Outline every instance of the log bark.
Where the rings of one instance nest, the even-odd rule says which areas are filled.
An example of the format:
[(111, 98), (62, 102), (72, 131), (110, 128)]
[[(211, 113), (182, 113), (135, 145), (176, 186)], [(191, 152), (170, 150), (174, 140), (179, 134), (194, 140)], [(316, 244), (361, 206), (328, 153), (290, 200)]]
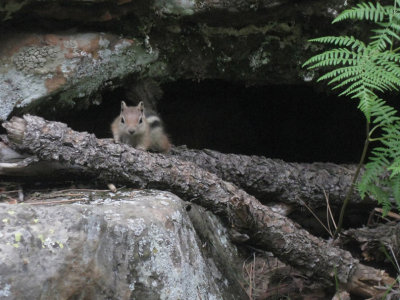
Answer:
[[(327, 195), (331, 206), (340, 207), (350, 184), (356, 165), (340, 165), (329, 163), (290, 163), (279, 160), (256, 156), (251, 156), (232, 154), (225, 154), (208, 149), (200, 150), (191, 150), (184, 146), (173, 148), (171, 153), (179, 159), (192, 162), (203, 169), (215, 174), (222, 179), (233, 183), (255, 197), (263, 203), (278, 202), (302, 206), (303, 201), (314, 210), (326, 206), (325, 194)], [(77, 174), (88, 177), (93, 176), (87, 169), (78, 168), (70, 165), (64, 166), (59, 163), (40, 162), (35, 156), (28, 157), (14, 152), (11, 162), (6, 159), (5, 155), (9, 156), (10, 149), (4, 143), (0, 143), (0, 175), (19, 176), (53, 176), (52, 171), (63, 172), (63, 176), (73, 177)], [(350, 200), (350, 204), (359, 204), (362, 200), (355, 190)], [(368, 197), (363, 203), (373, 203)]]
[[(400, 223), (395, 224), (391, 223), (387, 224), (380, 224), (375, 227), (365, 227), (354, 229), (350, 229), (343, 232), (343, 235), (340, 240), (344, 244), (350, 243), (354, 245), (354, 242), (358, 244), (365, 261), (371, 261), (382, 262), (387, 261), (387, 255), (389, 255), (392, 259), (394, 254), (396, 260), (400, 262)], [(386, 255), (382, 250), (382, 246), (386, 247)]]
[(0, 175), (15, 177), (34, 178), (45, 178), (51, 180), (74, 178), (78, 176), (81, 178), (90, 178), (94, 176), (85, 169), (81, 167), (68, 164), (62, 164), (57, 161), (41, 161), (38, 157), (31, 155), (21, 154), (11, 149), (6, 137), (0, 135)]
[[(204, 169), (216, 175), (226, 181), (232, 182), (264, 203), (273, 201), (301, 205), (302, 201), (306, 202), (311, 208), (318, 208), (326, 205), (325, 193), (328, 196), (330, 205), (340, 206), (350, 186), (356, 167), (355, 165), (339, 165), (331, 163), (289, 163), (281, 160), (268, 158), (257, 156), (251, 156), (232, 154), (225, 154), (211, 150), (191, 150), (184, 147), (173, 148), (172, 153), (183, 160), (190, 161)], [(360, 203), (362, 200), (356, 191), (352, 194), (350, 202), (354, 204)], [(365, 199), (363, 203), (370, 201), (370, 199)]]
[[(92, 172), (99, 174), (99, 178), (106, 182), (123, 183), (142, 188), (155, 188), (171, 191), (183, 199), (203, 206), (222, 218), (228, 226), (249, 237), (248, 244), (271, 252), (284, 262), (297, 268), (309, 276), (329, 286), (333, 285), (336, 277), (340, 284), (352, 292), (369, 297), (379, 295), (382, 291), (374, 286), (390, 285), (395, 281), (382, 271), (363, 265), (348, 252), (338, 248), (312, 235), (287, 218), (262, 205), (257, 199), (230, 183), (223, 180), (216, 175), (206, 171), (189, 162), (182, 161), (176, 157), (150, 153), (131, 148), (127, 145), (111, 143), (110, 141), (97, 139), (94, 135), (83, 132), (75, 132), (62, 123), (46, 121), (39, 117), (26, 115), (22, 118), (14, 118), (4, 124), (10, 140), (23, 150), (28, 150), (43, 160), (74, 164), (87, 168)], [(363, 278), (368, 278), (367, 284)]]

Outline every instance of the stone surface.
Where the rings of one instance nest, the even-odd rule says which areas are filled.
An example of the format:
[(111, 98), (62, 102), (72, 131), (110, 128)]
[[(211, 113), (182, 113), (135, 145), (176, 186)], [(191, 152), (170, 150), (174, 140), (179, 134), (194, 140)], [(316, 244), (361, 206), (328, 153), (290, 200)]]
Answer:
[[(100, 93), (104, 90), (117, 88), (124, 84), (126, 78), (151, 78), (161, 83), (186, 79), (197, 80), (214, 79), (245, 83), (251, 85), (290, 84), (307, 84), (315, 78), (316, 74), (303, 69), (301, 64), (320, 48), (309, 43), (308, 39), (327, 33), (334, 34), (341, 31), (341, 27), (332, 27), (330, 23), (337, 13), (353, 3), (336, 0), (324, 1), (250, 1), (180, 1), (174, 0), (162, 1), (102, 0), (90, 1), (76, 0), (67, 2), (59, 0), (25, 1), (5, 0), (0, 5), (0, 110), (0, 121), (6, 119), (15, 107), (25, 107), (36, 100), (48, 100), (48, 111), (66, 111), (100, 104), (102, 100)], [(34, 104), (24, 111), (34, 112)]]
[[(18, 205), (0, 204), (0, 299), (174, 299), (243, 299), (236, 289), (226, 278), (225, 274), (219, 269), (200, 242), (181, 200), (168, 192), (137, 191), (129, 192), (105, 193), (89, 204), (57, 205), (53, 206), (24, 204)], [(227, 246), (222, 246), (228, 258), (233, 252), (225, 237), (220, 239)], [(218, 232), (222, 235), (224, 231), (220, 226)]]
[(34, 34), (16, 34), (3, 36), (0, 48), (0, 120), (6, 119), (15, 106), (23, 107), (38, 99), (50, 96), (57, 92), (63, 92), (60, 97), (64, 107), (71, 107), (75, 105), (74, 99), (87, 99), (91, 97), (105, 84), (111, 84), (113, 80), (117, 80), (129, 73), (139, 71), (143, 65), (148, 63), (157, 57), (157, 52), (147, 53), (137, 41), (121, 38), (114, 35), (100, 33), (54, 34)]

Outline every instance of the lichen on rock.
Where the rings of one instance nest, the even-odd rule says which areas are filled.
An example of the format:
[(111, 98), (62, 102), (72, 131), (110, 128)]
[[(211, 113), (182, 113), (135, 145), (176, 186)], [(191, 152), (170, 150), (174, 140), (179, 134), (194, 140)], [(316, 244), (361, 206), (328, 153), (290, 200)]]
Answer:
[(94, 200), (89, 204), (60, 205), (52, 206), (23, 204), (12, 207), (12, 213), (9, 205), (0, 204), (1, 235), (0, 244), (0, 293), (12, 299), (68, 299), (76, 297), (123, 299), (197, 299), (199, 295), (204, 299), (240, 299), (240, 297), (231, 293), (228, 287), (217, 282), (224, 282), (223, 272), (216, 269), (215, 265), (200, 247), (201, 243), (181, 200), (174, 195), (166, 192), (148, 191), (122, 191), (115, 193), (101, 193), (91, 196)]
[(61, 103), (66, 103), (87, 97), (98, 92), (106, 82), (123, 78), (132, 73), (140, 73), (143, 67), (156, 59), (159, 51), (147, 52), (139, 41), (121, 38), (111, 34), (95, 33), (61, 34), (17, 34), (5, 39), (0, 48), (0, 60), (2, 64), (0, 68), (0, 120), (5, 120), (15, 107), (24, 107), (37, 101), (59, 94), (58, 98)]
[(13, 59), (15, 65), (17, 70), (22, 72), (26, 74), (30, 73), (34, 73), (41, 74), (48, 73), (40, 68), (43, 68), (47, 62), (56, 58), (58, 50), (54, 49), (53, 47), (47, 46), (41, 47), (28, 47), (20, 51)]

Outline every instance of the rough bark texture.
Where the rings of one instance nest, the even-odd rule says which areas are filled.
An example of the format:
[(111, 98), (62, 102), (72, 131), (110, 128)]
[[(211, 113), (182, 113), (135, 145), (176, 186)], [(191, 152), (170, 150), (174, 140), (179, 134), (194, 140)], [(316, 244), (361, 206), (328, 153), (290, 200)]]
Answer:
[(79, 177), (80, 178), (90, 178), (95, 175), (88, 173), (86, 169), (68, 164), (62, 164), (56, 161), (40, 161), (36, 156), (32, 155), (20, 154), (9, 147), (7, 137), (3, 135), (0, 138), (0, 175), (16, 177), (22, 177), (26, 179), (33, 177), (40, 178), (45, 178), (49, 180), (53, 180)]
[[(171, 191), (184, 199), (195, 203), (207, 208), (224, 219), (229, 226), (241, 233), (249, 236), (249, 244), (272, 252), (283, 261), (296, 267), (308, 275), (329, 285), (333, 285), (335, 276), (339, 282), (358, 294), (372, 296), (381, 292), (373, 286), (392, 283), (393, 279), (383, 272), (360, 264), (349, 252), (339, 249), (312, 235), (287, 218), (274, 212), (254, 198), (230, 183), (222, 180), (216, 175), (199, 168), (192, 163), (159, 154), (153, 154), (134, 149), (126, 145), (116, 144), (96, 139), (94, 135), (83, 132), (75, 132), (62, 123), (46, 121), (39, 117), (26, 115), (23, 119), (15, 118), (4, 124), (10, 140), (15, 143), (22, 149), (27, 149), (43, 160), (57, 160), (83, 166), (99, 174), (103, 181), (123, 183), (143, 188), (157, 188)], [(365, 273), (373, 274), (372, 284), (365, 287), (362, 277)]]
[[(233, 183), (255, 197), (263, 203), (278, 202), (300, 205), (304, 202), (314, 209), (326, 206), (325, 193), (328, 197), (331, 206), (340, 206), (349, 187), (355, 169), (355, 165), (340, 165), (328, 163), (289, 163), (279, 160), (262, 157), (231, 154), (225, 154), (208, 149), (200, 150), (192, 150), (182, 146), (171, 149), (171, 153), (179, 159), (192, 162), (207, 171), (213, 173), (225, 181)], [(58, 163), (38, 162), (37, 158), (20, 155), (8, 147), (5, 143), (0, 143), (0, 175), (31, 176), (49, 176), (52, 172), (57, 170), (63, 172), (63, 176), (69, 173), (74, 177), (79, 171), (79, 175), (94, 176), (89, 170), (70, 166), (63, 166)], [(355, 204), (360, 203), (361, 199), (355, 191), (349, 202)], [(13, 160), (13, 164), (9, 164), (9, 156)], [(370, 199), (365, 199), (363, 203), (370, 203)]]
[(367, 261), (372, 261), (383, 262), (387, 260), (387, 256), (382, 250), (383, 245), (386, 249), (386, 252), (391, 258), (394, 254), (398, 262), (400, 259), (400, 223), (395, 224), (381, 224), (376, 227), (367, 227), (345, 230), (341, 239), (344, 244), (357, 242), (362, 252), (363, 258)]
[[(173, 148), (172, 153), (183, 160), (191, 161), (202, 168), (217, 175), (224, 180), (234, 183), (263, 202), (276, 201), (293, 204), (294, 203), (299, 204), (303, 201), (313, 208), (317, 208), (322, 206), (326, 206), (325, 192), (329, 199), (330, 204), (337, 205), (341, 205), (347, 191), (348, 191), (356, 166), (352, 165), (340, 165), (328, 163), (315, 163), (311, 164), (301, 163), (289, 163), (279, 160), (256, 156), (250, 156), (231, 154), (225, 154), (211, 150), (191, 150), (184, 147)], [(351, 203), (360, 203), (361, 199), (356, 191), (351, 198)]]

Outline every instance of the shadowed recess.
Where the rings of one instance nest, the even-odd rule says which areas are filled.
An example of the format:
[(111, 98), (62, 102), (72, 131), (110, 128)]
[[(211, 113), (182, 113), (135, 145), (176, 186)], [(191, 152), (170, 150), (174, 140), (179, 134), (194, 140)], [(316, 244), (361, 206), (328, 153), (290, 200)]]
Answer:
[(221, 81), (204, 81), (199, 83), (191, 81), (180, 81), (163, 85), (164, 97), (160, 102), (159, 109), (173, 142), (178, 145), (185, 144), (192, 148), (208, 148), (228, 153), (236, 153), (252, 155), (263, 155), (267, 157), (299, 162), (313, 162), (317, 161), (343, 163), (358, 162), (362, 149), (365, 129), (363, 117), (352, 100), (315, 91), (312, 87), (300, 86), (264, 86), (252, 87)]

